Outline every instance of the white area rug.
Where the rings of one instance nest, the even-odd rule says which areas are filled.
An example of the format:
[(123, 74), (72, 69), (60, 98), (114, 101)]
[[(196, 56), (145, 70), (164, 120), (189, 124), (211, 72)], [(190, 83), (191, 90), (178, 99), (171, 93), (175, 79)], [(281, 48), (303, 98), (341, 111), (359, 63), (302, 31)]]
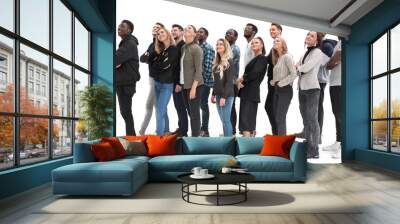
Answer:
[[(287, 184), (277, 183), (267, 184), (263, 183), (257, 184), (249, 184), (248, 200), (240, 204), (227, 206), (209, 206), (190, 204), (182, 200), (181, 195), (181, 185), (177, 183), (151, 183), (146, 185), (132, 197), (73, 197), (69, 196), (59, 197), (53, 201), (39, 209), (34, 213), (70, 214), (97, 214), (154, 213), (361, 213), (356, 204), (347, 202), (324, 188), (314, 184)], [(196, 202), (205, 203), (215, 203), (215, 197), (196, 197), (190, 199)], [(201, 185), (198, 190), (215, 189), (214, 185)], [(225, 198), (222, 202), (228, 202), (237, 198)]]

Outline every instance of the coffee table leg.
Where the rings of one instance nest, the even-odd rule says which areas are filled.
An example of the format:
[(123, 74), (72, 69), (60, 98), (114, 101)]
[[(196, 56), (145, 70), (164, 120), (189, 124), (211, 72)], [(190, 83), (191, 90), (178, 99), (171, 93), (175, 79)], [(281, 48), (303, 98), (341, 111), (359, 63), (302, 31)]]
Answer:
[(198, 191), (197, 184), (195, 186), (195, 192), (197, 192)]
[(247, 191), (248, 193), (247, 185), (247, 181), (245, 184), (245, 190), (244, 188), (245, 192), (245, 201), (247, 201)]
[(217, 184), (217, 206), (219, 206), (219, 184)]

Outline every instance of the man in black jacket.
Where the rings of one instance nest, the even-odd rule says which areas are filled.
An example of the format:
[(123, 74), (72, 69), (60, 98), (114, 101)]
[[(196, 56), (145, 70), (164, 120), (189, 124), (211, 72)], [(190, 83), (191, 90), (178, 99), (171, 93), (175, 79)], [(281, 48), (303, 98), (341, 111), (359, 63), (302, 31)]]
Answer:
[(136, 82), (140, 80), (139, 65), (139, 59), (137, 46), (138, 42), (137, 38), (132, 35), (134, 27), (133, 23), (127, 20), (123, 20), (118, 27), (118, 34), (122, 39), (116, 52), (115, 58), (116, 62), (116, 75), (115, 79), (116, 85), (116, 91), (118, 98), (120, 108), (120, 112), (122, 116), (125, 121), (126, 127), (126, 135), (136, 135), (134, 127), (134, 122), (132, 112), (132, 98), (136, 90)]

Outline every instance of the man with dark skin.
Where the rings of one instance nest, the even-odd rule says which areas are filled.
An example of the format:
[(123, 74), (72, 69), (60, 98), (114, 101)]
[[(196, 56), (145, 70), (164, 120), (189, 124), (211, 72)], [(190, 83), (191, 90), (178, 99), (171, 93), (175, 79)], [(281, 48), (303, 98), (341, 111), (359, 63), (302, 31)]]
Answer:
[(134, 127), (134, 122), (132, 112), (132, 98), (136, 90), (136, 82), (140, 80), (139, 65), (139, 59), (137, 46), (138, 42), (137, 38), (132, 35), (134, 28), (133, 23), (127, 20), (123, 20), (118, 27), (118, 34), (122, 39), (116, 52), (115, 58), (116, 70), (115, 80), (116, 86), (116, 91), (119, 103), (120, 108), (120, 112), (125, 122), (126, 130), (126, 135), (136, 135)]
[(244, 55), (244, 67), (254, 58), (254, 54), (251, 48), (251, 42), (253, 38), (254, 38), (258, 31), (258, 29), (254, 24), (248, 23), (245, 28), (244, 31), (244, 36), (246, 39), (248, 44), (245, 50)]
[(212, 46), (208, 42), (207, 44), (207, 39), (209, 34), (207, 29), (203, 27), (200, 27), (197, 33), (197, 38), (199, 42), (199, 46), (203, 49), (203, 67), (202, 73), (204, 84), (203, 91), (201, 96), (201, 111), (202, 115), (201, 124), (201, 131), (200, 136), (205, 137), (209, 137), (209, 131), (208, 127), (209, 123), (209, 105), (208, 105), (210, 93), (211, 93), (211, 88), (213, 87), (214, 83), (212, 72), (212, 67), (215, 55), (215, 52)]
[[(235, 44), (238, 37), (238, 33), (235, 29), (230, 29), (226, 31), (225, 38), (229, 43), (231, 47), (233, 56), (232, 61), (233, 59), (233, 65), (235, 69), (235, 82), (239, 75), (240, 51), (239, 47)], [(235, 96), (233, 102), (231, 114), (231, 121), (233, 133), (234, 136), (236, 134), (236, 130), (237, 116), (235, 104), (235, 100), (238, 93), (238, 90), (236, 85), (234, 85)]]

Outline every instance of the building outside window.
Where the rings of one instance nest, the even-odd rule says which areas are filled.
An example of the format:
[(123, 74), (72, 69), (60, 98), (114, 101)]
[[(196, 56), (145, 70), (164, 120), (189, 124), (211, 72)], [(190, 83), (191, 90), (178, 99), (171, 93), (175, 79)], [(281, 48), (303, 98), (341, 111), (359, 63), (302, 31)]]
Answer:
[[(28, 164), (36, 163), (55, 158), (72, 155), (73, 142), (87, 140), (87, 130), (85, 124), (79, 121), (79, 113), (74, 113), (72, 105), (79, 103), (79, 97), (78, 93), (84, 86), (88, 86), (91, 74), (90, 67), (90, 33), (86, 26), (63, 0), (19, 0), (19, 13), (12, 13), (13, 17), (20, 16), (3, 22), (0, 16), (0, 26), (8, 31), (0, 30), (0, 98), (5, 100), (0, 100), (0, 122), (4, 131), (0, 133), (0, 160), (0, 170), (8, 169)], [(19, 88), (15, 88), (14, 77), (13, 73), (15, 66), (19, 66), (19, 72), (17, 76), (20, 84)], [(19, 99), (14, 99), (14, 89), (20, 90)], [(14, 62), (14, 52), (18, 54), (20, 61)], [(13, 133), (14, 125), (18, 125), (19, 133)], [(50, 79), (53, 79), (53, 89), (49, 91)], [(14, 105), (21, 109), (17, 114), (14, 110)], [(14, 31), (14, 21), (19, 21), (18, 26)], [(59, 61), (52, 55), (54, 54), (63, 59)], [(31, 132), (39, 133), (33, 139)], [(80, 85), (77, 89), (69, 88), (74, 85)], [(15, 33), (14, 37), (10, 37), (9, 32)], [(1, 7), (0, 11), (11, 9)], [(2, 85), (11, 87), (1, 89)], [(74, 74), (78, 74), (77, 78), (73, 79)], [(51, 99), (53, 99), (53, 105), (50, 105)], [(13, 155), (16, 148), (17, 155)], [(49, 46), (51, 41), (54, 46)], [(71, 55), (75, 55), (74, 61)], [(15, 6), (14, 0), (7, 0), (13, 2)], [(18, 52), (13, 51), (20, 48)], [(50, 24), (54, 26), (50, 29)], [(39, 119), (36, 115), (41, 115)], [(15, 157), (20, 157), (17, 161)], [(14, 145), (16, 141), (18, 145)]]
[(400, 83), (400, 24), (399, 24), (389, 29), (374, 41), (370, 44), (371, 58), (371, 76), (370, 80), (371, 84), (371, 147), (373, 150), (377, 150), (394, 153), (400, 153), (400, 93), (399, 89)]

